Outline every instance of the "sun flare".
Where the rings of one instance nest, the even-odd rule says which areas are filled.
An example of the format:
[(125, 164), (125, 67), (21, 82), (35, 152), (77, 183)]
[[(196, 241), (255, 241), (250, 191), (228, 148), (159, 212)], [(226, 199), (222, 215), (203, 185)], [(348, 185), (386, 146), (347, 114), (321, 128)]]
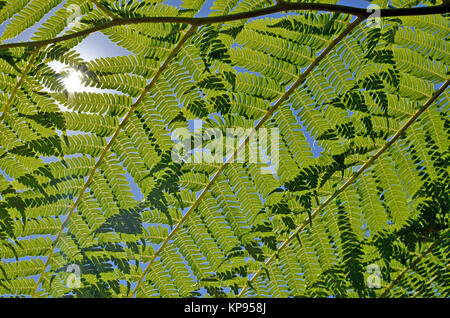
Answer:
[(87, 88), (83, 85), (82, 80), (82, 73), (78, 71), (74, 70), (69, 70), (64, 78), (64, 85), (68, 92), (80, 92), (85, 90)]

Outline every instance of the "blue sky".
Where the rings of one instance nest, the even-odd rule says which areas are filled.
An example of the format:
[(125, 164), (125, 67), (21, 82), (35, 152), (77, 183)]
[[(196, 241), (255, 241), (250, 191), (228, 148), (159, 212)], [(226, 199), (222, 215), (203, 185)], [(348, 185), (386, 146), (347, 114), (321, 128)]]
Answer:
[[(89, 36), (75, 48), (85, 60), (90, 60), (102, 57), (113, 56), (118, 56), (130, 54), (128, 51), (114, 44), (105, 36), (99, 32), (97, 32)], [(42, 23), (46, 19), (53, 14), (53, 12), (59, 8), (59, 6), (50, 12), (37, 24), (16, 38), (4, 42), (6, 43), (13, 42), (26, 41), (30, 39), (35, 31)], [(362, 8), (367, 7), (367, 1), (360, 0), (354, 1), (346, 0), (342, 0), (338, 3), (344, 5), (349, 5)], [(207, 16), (210, 12), (210, 8), (214, 1), (212, 0), (208, 0), (197, 16)], [(129, 175), (126, 176), (129, 181), (136, 199), (140, 200), (142, 197), (138, 188)], [(315, 156), (319, 154), (320, 149), (316, 146), (314, 141), (305, 130), (305, 134), (313, 147)], [(181, 2), (181, 0), (170, 0), (166, 2), (169, 4), (178, 6)], [(0, 33), (2, 33), (7, 23), (7, 21), (0, 26)], [(275, 14), (270, 17), (281, 17), (283, 14)], [(45, 260), (44, 256), (39, 258)], [(62, 64), (56, 67), (62, 67)]]
[[(105, 36), (99, 32), (97, 32), (87, 37), (85, 40), (76, 47), (77, 51), (87, 60), (93, 59), (106, 56), (117, 56), (127, 54), (128, 52), (114, 44)], [(24, 32), (16, 38), (5, 41), (4, 43), (25, 41), (30, 39), (37, 28), (50, 16), (63, 5), (62, 4), (52, 10), (39, 22), (34, 26)], [(338, 4), (364, 8), (368, 6), (368, 1), (364, 0), (340, 0)], [(208, 16), (211, 11), (210, 8), (214, 2), (214, 0), (207, 0), (204, 6), (196, 16), (199, 17)], [(171, 5), (178, 6), (183, 2), (180, 0), (168, 0), (164, 3)], [(0, 33), (2, 33), (8, 21), (7, 21), (0, 25)], [(269, 15), (277, 18), (283, 15), (281, 14)]]
[[(123, 48), (118, 46), (110, 41), (106, 36), (99, 32), (97, 32), (90, 35), (74, 48), (80, 54), (82, 58), (88, 61), (96, 58), (126, 55), (130, 54), (130, 52)], [(49, 12), (44, 18), (31, 28), (27, 30), (15, 38), (5, 41), (4, 43), (25, 41), (30, 40), (37, 28), (49, 17), (62, 6), (62, 4)], [(337, 3), (339, 4), (365, 8), (369, 3), (365, 0), (342, 0)], [(211, 11), (210, 8), (213, 4), (215, 0), (207, 0), (203, 7), (196, 16), (208, 16)], [(317, 156), (320, 154), (320, 148), (317, 144), (311, 137), (305, 128), (303, 131), (305, 134), (313, 150), (314, 155)], [(140, 200), (142, 196), (130, 176), (128, 175), (127, 177), (133, 189), (136, 199)], [(169, 0), (165, 2), (170, 5), (179, 6), (182, 2), (182, 0)], [(57, 63), (53, 63), (51, 66), (55, 68), (56, 71), (60, 71), (64, 65)], [(8, 21), (7, 21), (0, 25), (0, 35), (3, 31)], [(284, 14), (278, 13), (276, 14), (269, 15), (269, 17), (282, 17)], [(101, 91), (94, 88), (90, 88), (86, 91)], [(52, 158), (46, 158), (46, 161), (52, 161)]]
[[(90, 35), (74, 48), (80, 54), (82, 58), (88, 61), (98, 58), (126, 55), (131, 53), (125, 49), (115, 44), (99, 31)], [(50, 11), (44, 18), (31, 28), (27, 30), (17, 37), (6, 41), (3, 43), (25, 41), (30, 40), (37, 28), (49, 17), (62, 6), (62, 4)], [(337, 4), (359, 7), (367, 7), (368, 2), (364, 0), (341, 0)], [(214, 0), (207, 0), (203, 7), (196, 16), (208, 16), (211, 11), (210, 9), (214, 2)], [(321, 148), (317, 144), (310, 136), (308, 132), (304, 128), (304, 132), (313, 149), (314, 156), (319, 156)], [(127, 176), (132, 185), (137, 199), (141, 199), (140, 194), (130, 176)], [(65, 66), (62, 64), (57, 62), (50, 65), (58, 72)], [(170, 5), (179, 6), (182, 2), (182, 0), (169, 0), (165, 2)], [(0, 33), (3, 31), (8, 21), (0, 25)], [(271, 17), (282, 17), (284, 14), (279, 13), (268, 16)], [(94, 88), (82, 89), (86, 91), (101, 91), (101, 90)]]

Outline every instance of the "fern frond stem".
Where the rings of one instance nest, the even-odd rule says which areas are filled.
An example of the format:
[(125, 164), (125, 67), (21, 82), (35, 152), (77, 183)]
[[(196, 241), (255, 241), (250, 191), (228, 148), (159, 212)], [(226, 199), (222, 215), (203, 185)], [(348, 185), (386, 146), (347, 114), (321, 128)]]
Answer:
[(388, 293), (400, 280), (407, 272), (415, 267), (427, 254), (431, 253), (434, 248), (441, 242), (443, 238), (439, 238), (441, 239), (438, 239), (432, 244), (413, 261), (410, 265), (403, 269), (403, 270), (395, 279), (395, 280), (390, 283), (379, 297), (380, 298), (384, 298)]
[(54, 250), (62, 235), (64, 229), (66, 225), (70, 220), (76, 208), (81, 201), (88, 187), (92, 181), (97, 170), (100, 166), (122, 129), (128, 121), (131, 116), (143, 100), (145, 96), (151, 89), (172, 60), (180, 50), (184, 44), (196, 31), (198, 27), (193, 25), (180, 40), (175, 47), (170, 53), (158, 70), (148, 85), (144, 89), (142, 93), (130, 108), (116, 129), (110, 140), (103, 150), (80, 191), (80, 193), (70, 210), (65, 220), (61, 225), (59, 232), (52, 244), (52, 248), (48, 256), (41, 273), (32, 293), (32, 297), (35, 297), (38, 288), (42, 280), (46, 270), (54, 254)]
[(346, 29), (342, 32), (333, 40), (298, 78), (278, 100), (266, 113), (250, 133), (240, 145), (236, 148), (234, 152), (219, 169), (205, 187), (199, 196), (169, 234), (155, 253), (147, 266), (143, 272), (140, 279), (129, 297), (133, 297), (145, 276), (162, 251), (163, 251), (170, 241), (197, 207), (204, 197), (220, 176), (228, 165), (233, 162), (240, 151), (245, 147), (261, 126), (263, 126), (266, 121), (271, 118), (273, 114), (279, 107), (303, 82), (311, 72), (342, 39), (346, 37), (349, 33), (365, 19), (364, 17), (360, 17), (348, 25)]
[[(398, 140), (401, 136), (415, 121), (421, 114), (429, 108), (432, 104), (446, 89), (450, 83), (450, 78), (437, 90), (433, 94), (429, 100), (406, 122), (391, 139), (370, 158), (365, 164), (360, 167), (361, 168), (337, 190), (329, 197), (313, 212), (310, 217), (312, 219), (318, 215), (322, 211), (340, 194), (343, 192), (361, 176), (388, 148)], [(280, 245), (275, 253), (265, 262), (265, 266), (269, 265), (276, 257), (280, 251), (284, 249), (291, 241), (295, 239), (300, 232), (310, 224), (309, 220), (303, 223)], [(262, 273), (263, 269), (262, 268), (249, 280), (250, 284)], [(245, 285), (237, 297), (241, 297), (247, 288)]]
[(34, 63), (35, 60), (39, 52), (40, 48), (41, 47), (37, 47), (33, 53), (21, 76), (19, 80), (13, 89), (9, 98), (0, 117), (0, 123), (2, 123), (10, 107), (16, 96), (18, 90), (23, 83), (26, 77)]
[(88, 0), (92, 3), (101, 11), (108, 16), (113, 20), (117, 19), (116, 15), (115, 15), (109, 10), (104, 6), (97, 1), (95, 0)]
[[(436, 274), (436, 275), (429, 279), (423, 286), (425, 285), (429, 285), (435, 280), (439, 277), (439, 274)], [(410, 298), (415, 298), (419, 295), (420, 291), (421, 290), (419, 290), (414, 293), (414, 295)], [(445, 266), (445, 270), (446, 270), (450, 269), (450, 264), (447, 264), (446, 268)]]
[[(366, 9), (348, 6), (324, 4), (322, 3), (296, 3), (282, 2), (273, 6), (251, 11), (219, 16), (213, 17), (148, 17), (126, 18), (116, 18), (106, 23), (74, 33), (46, 40), (12, 43), (4, 44), (0, 45), (0, 50), (15, 47), (24, 47), (43, 46), (68, 40), (86, 35), (113, 27), (118, 26), (147, 23), (180, 23), (200, 26), (201, 25), (222, 23), (259, 17), (281, 12), (302, 11), (315, 11), (334, 12), (353, 15), (359, 17), (368, 18), (371, 13), (366, 11)], [(380, 17), (395, 17), (421, 15), (429, 15), (442, 13), (450, 13), (450, 5), (443, 4), (436, 6), (411, 8), (391, 9), (380, 9)]]

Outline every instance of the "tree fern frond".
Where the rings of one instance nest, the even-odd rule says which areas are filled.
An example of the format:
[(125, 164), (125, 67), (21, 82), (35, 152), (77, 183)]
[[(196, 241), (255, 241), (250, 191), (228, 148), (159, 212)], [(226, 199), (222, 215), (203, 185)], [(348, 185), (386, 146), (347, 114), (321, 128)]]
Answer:
[(20, 13), (16, 13), (10, 23), (8, 24), (0, 38), (2, 41), (13, 38), (36, 23), (43, 18), (45, 14), (58, 5), (62, 1), (56, 0), (48, 0), (44, 1), (36, 0), (31, 0), (33, 1), (28, 1), (27, 5), (23, 7)]
[[(337, 0), (322, 2), (292, 2), (264, 0), (184, 0), (177, 4), (158, 0), (126, 1), (120, 0), (0, 1), (1, 40), (0, 63), (0, 295), (6, 297), (444, 297), (448, 296), (449, 154), (448, 85), (448, 4), (434, 1), (380, 0), (380, 19), (373, 19), (370, 10), (339, 4)], [(96, 31), (109, 42), (106, 52), (87, 57), (84, 51), (85, 40)], [(382, 288), (372, 288), (375, 277)], [(116, 55), (109, 47), (126, 51)], [(70, 84), (79, 75), (79, 84)]]

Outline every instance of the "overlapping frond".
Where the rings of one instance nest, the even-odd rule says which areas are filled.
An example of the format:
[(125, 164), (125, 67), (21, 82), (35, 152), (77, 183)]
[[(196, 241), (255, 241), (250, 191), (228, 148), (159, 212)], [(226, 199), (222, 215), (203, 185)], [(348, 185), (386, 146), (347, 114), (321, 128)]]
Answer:
[[(271, 1), (216, 0), (210, 9), (211, 24), (196, 19), (207, 4), (202, 0), (184, 0), (178, 7), (161, 1), (142, 1), (20, 0), (0, 5), (0, 21), (4, 26), (0, 39), (0, 198), (0, 296), (77, 297), (286, 297), (297, 296), (320, 297), (448, 297), (449, 151), (449, 18), (448, 14), (414, 15), (383, 18), (378, 28), (363, 21), (369, 16), (359, 12), (356, 19), (346, 13), (302, 11), (248, 19), (245, 12), (283, 7)], [(84, 60), (75, 47), (95, 28), (131, 54)], [(70, 91), (62, 72), (54, 70), (55, 61), (80, 73), (87, 91)], [(33, 30), (32, 41), (49, 41), (2, 47)], [(171, 17), (172, 23), (134, 23), (148, 17)], [(415, 8), (410, 1), (390, 1), (393, 7)], [(375, 273), (380, 285), (375, 288), (369, 283)], [(53, 38), (67, 35), (71, 37), (52, 43)], [(73, 25), (72, 9), (80, 15)], [(80, 275), (73, 283), (74, 268)], [(224, 19), (231, 14), (242, 18)], [(338, 1), (319, 1), (332, 5)]]

